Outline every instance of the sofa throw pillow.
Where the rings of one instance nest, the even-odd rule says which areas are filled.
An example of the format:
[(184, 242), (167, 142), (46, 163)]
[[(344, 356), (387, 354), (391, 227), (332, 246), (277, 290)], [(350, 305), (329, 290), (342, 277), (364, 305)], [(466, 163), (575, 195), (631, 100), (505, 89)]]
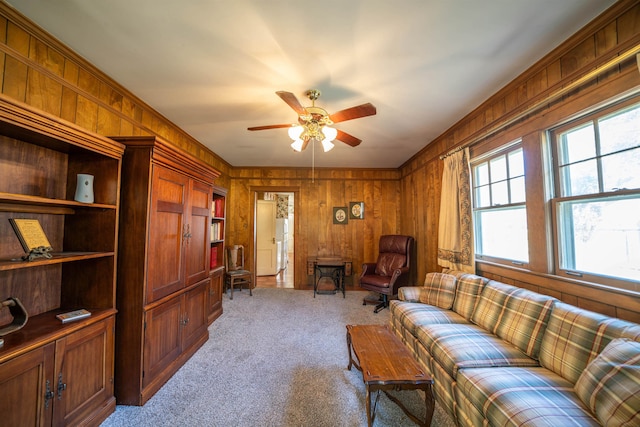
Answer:
[(640, 343), (626, 338), (619, 338), (611, 341), (599, 355), (591, 362), (587, 366), (578, 379), (575, 385), (575, 390), (582, 402), (593, 412), (604, 427), (628, 427), (640, 425), (640, 374)]
[(456, 285), (456, 278), (452, 275), (441, 273), (428, 273), (425, 278), (424, 285), (420, 293), (419, 302), (445, 309), (450, 309), (452, 308), (455, 295)]

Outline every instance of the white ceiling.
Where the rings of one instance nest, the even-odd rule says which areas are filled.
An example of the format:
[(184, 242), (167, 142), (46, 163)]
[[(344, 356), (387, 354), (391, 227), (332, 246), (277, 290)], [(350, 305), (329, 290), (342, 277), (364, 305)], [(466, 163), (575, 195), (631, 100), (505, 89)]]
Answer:
[(279, 90), (293, 92), (304, 106), (311, 105), (304, 93), (311, 88), (323, 92), (316, 104), (331, 113), (370, 101), (377, 107), (377, 115), (341, 123), (334, 126), (364, 141), (355, 149), (337, 141), (336, 148), (326, 154), (316, 145), (315, 167), (398, 167), (444, 131), (615, 2), (610, 0), (195, 0), (7, 0), (13, 6), (234, 166), (309, 167), (312, 149), (294, 153), (285, 129), (249, 132), (246, 127), (296, 122), (297, 114), (274, 93)]

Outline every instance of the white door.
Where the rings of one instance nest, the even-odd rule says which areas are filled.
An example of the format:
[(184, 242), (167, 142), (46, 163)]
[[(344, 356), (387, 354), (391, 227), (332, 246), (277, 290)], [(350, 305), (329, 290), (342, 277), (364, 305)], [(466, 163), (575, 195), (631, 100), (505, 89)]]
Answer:
[(257, 259), (256, 274), (258, 276), (273, 275), (277, 274), (277, 248), (275, 236), (276, 232), (276, 201), (257, 200), (256, 245), (257, 249), (256, 254)]

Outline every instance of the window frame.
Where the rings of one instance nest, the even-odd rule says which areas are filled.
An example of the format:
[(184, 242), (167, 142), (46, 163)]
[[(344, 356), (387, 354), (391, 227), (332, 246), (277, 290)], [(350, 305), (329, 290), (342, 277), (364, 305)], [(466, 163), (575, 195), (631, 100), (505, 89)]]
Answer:
[[(530, 255), (530, 243), (527, 238), (526, 250), (528, 259), (526, 261), (483, 254), (477, 252), (482, 240), (480, 224), (478, 220), (478, 214), (482, 212), (492, 211), (496, 211), (515, 208), (519, 209), (523, 208), (525, 212), (525, 217), (528, 216), (527, 207), (526, 180), (526, 154), (524, 144), (522, 138), (517, 139), (501, 145), (495, 149), (480, 155), (470, 161), (472, 201), (472, 207), (474, 226), (474, 251), (476, 260), (528, 269), (531, 258)], [(506, 160), (507, 176), (504, 181), (508, 182), (521, 176), (524, 180), (523, 190), (525, 200), (521, 202), (510, 203), (487, 206), (477, 207), (476, 189), (479, 188), (476, 181), (475, 167), (485, 163), (490, 164), (491, 160), (505, 155)], [(523, 166), (523, 174), (515, 177), (509, 176), (509, 163), (508, 158), (509, 154), (519, 150), (522, 152)], [(507, 191), (511, 199), (511, 187), (508, 185)], [(491, 177), (487, 184), (491, 193)]]
[[(563, 245), (561, 228), (566, 225), (561, 224), (560, 219), (562, 204), (569, 202), (610, 201), (628, 198), (640, 198), (640, 188), (607, 190), (603, 188), (603, 174), (601, 164), (603, 158), (610, 154), (602, 154), (600, 148), (600, 137), (598, 121), (633, 106), (640, 107), (640, 100), (637, 96), (632, 98), (611, 104), (599, 109), (588, 112), (575, 119), (548, 129), (547, 134), (548, 152), (551, 157), (552, 170), (548, 177), (553, 181), (553, 193), (550, 200), (553, 246), (553, 274), (558, 276), (636, 292), (640, 292), (640, 281), (611, 276), (582, 270), (562, 267), (562, 257), (567, 255), (561, 250)], [(597, 172), (598, 192), (575, 195), (563, 195), (563, 186), (567, 184), (562, 177), (560, 161), (560, 152), (563, 148), (560, 143), (561, 135), (569, 131), (592, 124), (595, 131), (596, 154), (594, 158), (597, 165)], [(637, 149), (632, 147), (620, 151)]]

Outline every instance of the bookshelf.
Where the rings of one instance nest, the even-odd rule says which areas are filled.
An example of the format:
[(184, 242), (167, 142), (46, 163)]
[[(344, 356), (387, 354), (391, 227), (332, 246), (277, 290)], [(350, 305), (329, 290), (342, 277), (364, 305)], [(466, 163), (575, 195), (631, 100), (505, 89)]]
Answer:
[(222, 314), (222, 297), (224, 278), (224, 264), (226, 204), (227, 190), (221, 187), (214, 186), (211, 208), (211, 226), (210, 237), (211, 243), (210, 266), (210, 273), (211, 279), (209, 293), (209, 301), (208, 305), (209, 313), (209, 324)]

